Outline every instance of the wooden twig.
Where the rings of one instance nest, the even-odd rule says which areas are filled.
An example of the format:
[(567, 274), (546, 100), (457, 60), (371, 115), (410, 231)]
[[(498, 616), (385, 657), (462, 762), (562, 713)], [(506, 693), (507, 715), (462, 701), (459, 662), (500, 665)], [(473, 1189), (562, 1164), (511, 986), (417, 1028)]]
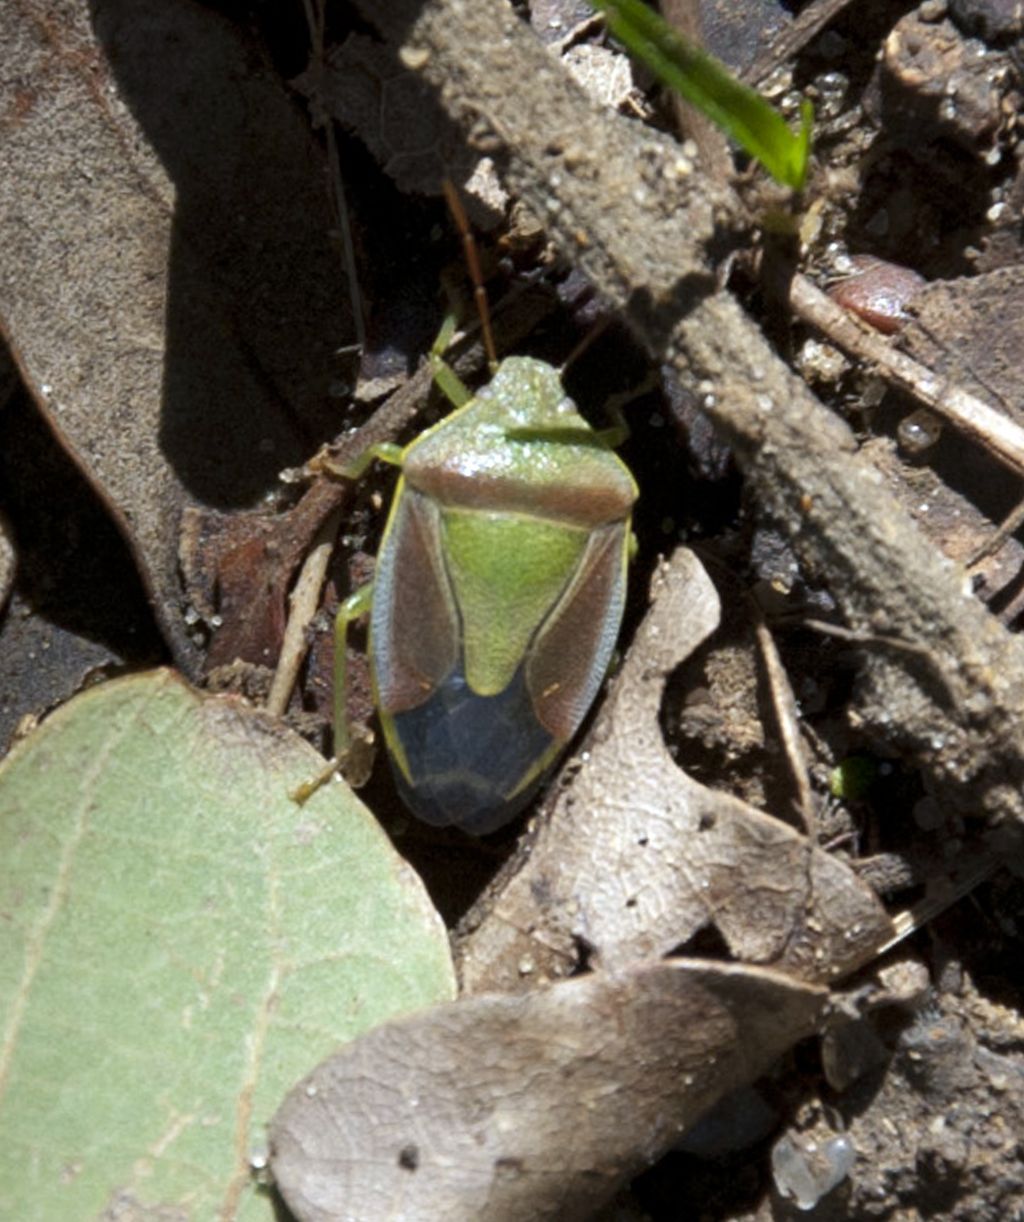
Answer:
[(1014, 535), (1024, 522), (1024, 499), (1021, 499), (1006, 516), (999, 526), (979, 547), (968, 559), (965, 567), (969, 569), (980, 563), (984, 559), (998, 551), (1009, 538)]
[(754, 622), (755, 634), (769, 687), (777, 728), (796, 793), (796, 803), (806, 834), (816, 840), (817, 831), (816, 808), (802, 743), (798, 710), (794, 693), (774, 639), (759, 608), (754, 604)]
[(298, 673), (308, 649), (307, 630), (320, 605), (321, 591), (341, 519), (341, 505), (326, 516), (317, 533), (289, 599), (289, 614), (276, 669), (266, 703), (266, 709), (272, 716), (282, 716), (287, 708)]

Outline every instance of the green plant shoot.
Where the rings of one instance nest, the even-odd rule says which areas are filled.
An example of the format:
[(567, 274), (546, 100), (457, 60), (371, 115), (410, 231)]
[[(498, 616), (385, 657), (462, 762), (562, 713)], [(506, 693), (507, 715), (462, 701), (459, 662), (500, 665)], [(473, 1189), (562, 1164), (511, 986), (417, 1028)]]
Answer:
[(605, 14), (611, 32), (664, 83), (674, 89), (717, 124), (746, 151), (762, 163), (775, 180), (798, 191), (803, 188), (807, 174), (814, 111), (809, 99), (802, 102), (800, 130), (794, 135), (782, 117), (761, 95), (735, 78), (722, 63), (684, 37), (641, 0), (590, 0), (591, 6)]

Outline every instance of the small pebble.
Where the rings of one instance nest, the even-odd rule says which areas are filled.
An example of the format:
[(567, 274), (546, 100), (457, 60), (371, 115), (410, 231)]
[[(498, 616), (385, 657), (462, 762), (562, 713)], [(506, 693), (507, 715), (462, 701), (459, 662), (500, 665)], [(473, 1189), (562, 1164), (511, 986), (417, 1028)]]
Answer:
[(931, 448), (938, 442), (942, 433), (942, 421), (932, 413), (924, 409), (918, 409), (906, 416), (897, 427), (897, 439), (900, 446), (908, 454), (919, 455)]
[(772, 1174), (779, 1194), (793, 1201), (799, 1210), (808, 1211), (847, 1177), (856, 1160), (856, 1150), (847, 1136), (837, 1136), (821, 1144), (784, 1134), (774, 1145), (771, 1155)]

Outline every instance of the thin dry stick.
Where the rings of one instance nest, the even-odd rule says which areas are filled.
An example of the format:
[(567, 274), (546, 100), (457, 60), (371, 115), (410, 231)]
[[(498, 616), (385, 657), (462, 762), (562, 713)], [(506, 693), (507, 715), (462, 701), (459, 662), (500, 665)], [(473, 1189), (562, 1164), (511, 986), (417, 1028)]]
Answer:
[(1016, 472), (1024, 474), (1024, 429), (979, 399), (896, 349), (885, 339), (835, 303), (806, 277), (798, 274), (790, 281), (789, 304), (799, 316), (823, 332), (827, 337), (852, 354), (872, 363), (886, 380), (904, 390), (962, 432), (978, 442)]
[(278, 662), (266, 704), (267, 711), (274, 716), (282, 716), (287, 708), (298, 673), (308, 648), (307, 629), (319, 607), (321, 591), (341, 519), (342, 506), (338, 506), (328, 514), (319, 528), (290, 597), (290, 611)]
[(881, 955), (971, 892), (986, 879), (1003, 863), (996, 855), (984, 851), (976, 860), (968, 862), (965, 869), (955, 877), (943, 878), (935, 882), (928, 893), (921, 901), (893, 917), (894, 935), (875, 952)]
[(816, 836), (816, 812), (813, 792), (808, 777), (806, 761), (803, 750), (796, 699), (773, 637), (759, 608), (754, 605), (755, 633), (770, 691), (777, 726), (789, 769), (796, 791), (797, 805), (805, 831), (810, 836)]
[(999, 526), (967, 561), (965, 567), (969, 569), (997, 551), (1024, 523), (1024, 500), (1020, 500), (1014, 507)]

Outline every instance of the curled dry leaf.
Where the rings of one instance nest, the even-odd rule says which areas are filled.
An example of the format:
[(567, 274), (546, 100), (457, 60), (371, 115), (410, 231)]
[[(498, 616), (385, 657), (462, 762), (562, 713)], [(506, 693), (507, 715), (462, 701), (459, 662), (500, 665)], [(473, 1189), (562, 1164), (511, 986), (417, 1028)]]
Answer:
[(525, 976), (566, 975), (576, 967), (581, 943), (591, 951), (591, 961), (613, 970), (638, 959), (666, 954), (706, 926), (715, 925), (737, 959), (784, 967), (807, 979), (827, 979), (849, 969), (892, 934), (891, 922), (871, 890), (848, 868), (792, 828), (730, 796), (709, 789), (686, 776), (669, 755), (658, 719), (666, 677), (717, 625), (719, 602), (708, 577), (692, 553), (680, 548), (656, 576), (651, 609), (614, 684), (587, 747), (587, 760), (570, 786), (561, 790), (525, 859), (484, 902), (460, 948), (463, 985), (469, 991), (521, 987)]
[(674, 1145), (680, 1134), (723, 1094), (759, 1076), (790, 1044), (814, 1030), (825, 1006), (825, 991), (762, 969), (677, 960), (566, 981), (523, 996), (489, 995), (470, 998), (376, 1028), (326, 1060), (290, 1092), (270, 1125), (271, 1165), (276, 1182), (300, 1222), (358, 1219), (534, 1220), (588, 1218), (619, 1186)]

